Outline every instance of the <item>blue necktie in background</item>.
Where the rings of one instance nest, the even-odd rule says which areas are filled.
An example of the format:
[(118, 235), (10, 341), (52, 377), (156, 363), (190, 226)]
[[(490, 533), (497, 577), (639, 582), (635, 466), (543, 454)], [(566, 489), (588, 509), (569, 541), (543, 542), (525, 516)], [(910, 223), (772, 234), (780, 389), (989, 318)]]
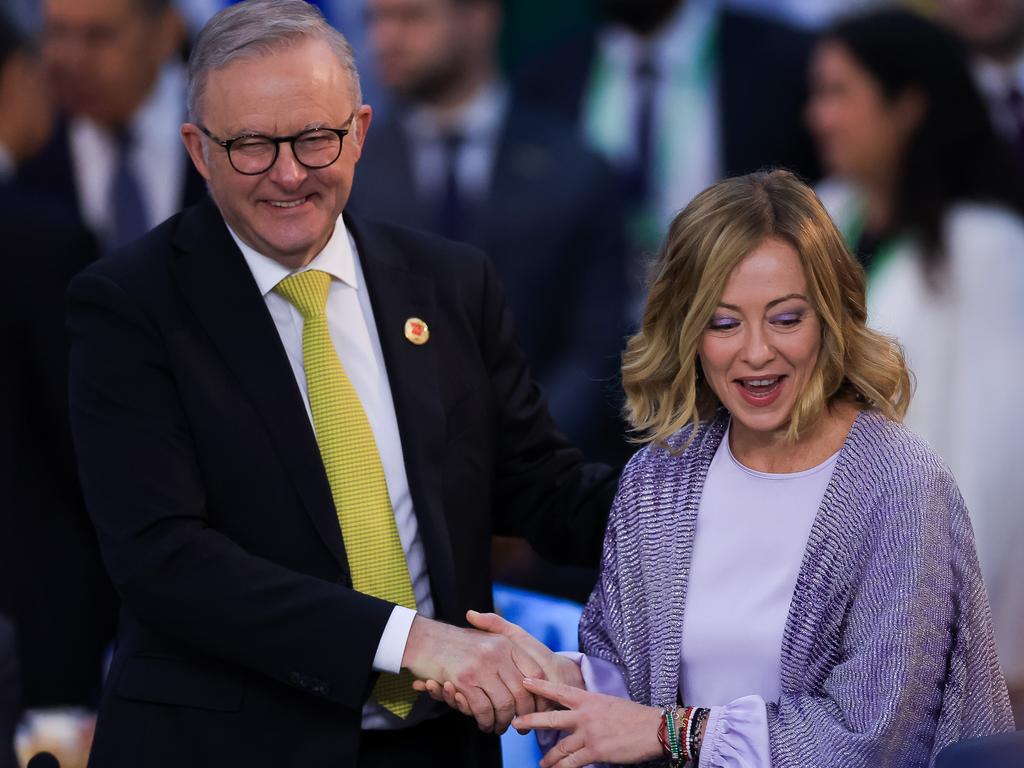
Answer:
[(115, 134), (117, 156), (110, 191), (110, 208), (112, 215), (112, 224), (108, 250), (112, 250), (136, 239), (148, 230), (148, 219), (139, 181), (132, 166), (132, 155), (133, 142), (131, 132), (123, 129)]

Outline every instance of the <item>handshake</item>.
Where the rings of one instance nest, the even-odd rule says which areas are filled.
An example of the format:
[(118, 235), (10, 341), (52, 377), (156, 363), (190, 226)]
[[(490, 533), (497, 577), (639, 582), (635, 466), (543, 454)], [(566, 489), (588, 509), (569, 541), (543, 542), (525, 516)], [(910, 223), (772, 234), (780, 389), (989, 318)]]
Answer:
[(483, 732), (503, 733), (515, 717), (557, 709), (558, 705), (542, 695), (540, 689), (548, 689), (544, 681), (576, 688), (584, 688), (579, 666), (570, 659), (557, 655), (521, 628), (492, 613), (485, 614), (469, 611), (466, 616), (473, 628), (461, 628), (417, 616), (411, 628), (402, 663), (417, 679), (413, 687), (473, 718)]

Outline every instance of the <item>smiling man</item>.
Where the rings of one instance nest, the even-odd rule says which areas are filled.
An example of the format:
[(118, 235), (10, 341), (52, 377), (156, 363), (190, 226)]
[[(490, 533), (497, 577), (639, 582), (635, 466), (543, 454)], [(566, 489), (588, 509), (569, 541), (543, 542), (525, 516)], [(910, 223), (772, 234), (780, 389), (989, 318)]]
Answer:
[(411, 678), (461, 679), (483, 731), (502, 731), (515, 714), (538, 706), (521, 684), (523, 676), (549, 673), (505, 638), (460, 627), (468, 609), (490, 607), (489, 538), (492, 533), (526, 536), (542, 554), (564, 562), (596, 563), (615, 479), (607, 468), (586, 465), (554, 428), (524, 361), (491, 266), (470, 248), (343, 214), (373, 114), (362, 102), (350, 47), (304, 0), (251, 0), (221, 11), (201, 33), (189, 65), (189, 115), (181, 136), (211, 196), (76, 278), (70, 292), (72, 418), (84, 490), (111, 577), (124, 600), (119, 638), (101, 708), (91, 764), (164, 766), (399, 765), (499, 765), (497, 740), (413, 692)]

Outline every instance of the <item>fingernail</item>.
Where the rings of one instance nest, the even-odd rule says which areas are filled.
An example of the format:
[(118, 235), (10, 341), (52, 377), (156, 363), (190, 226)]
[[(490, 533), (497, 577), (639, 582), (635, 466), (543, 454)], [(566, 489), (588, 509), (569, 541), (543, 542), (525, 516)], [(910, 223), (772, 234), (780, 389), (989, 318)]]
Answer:
[(525, 685), (532, 684), (535, 682), (533, 678), (528, 678), (528, 677), (523, 679), (523, 684)]

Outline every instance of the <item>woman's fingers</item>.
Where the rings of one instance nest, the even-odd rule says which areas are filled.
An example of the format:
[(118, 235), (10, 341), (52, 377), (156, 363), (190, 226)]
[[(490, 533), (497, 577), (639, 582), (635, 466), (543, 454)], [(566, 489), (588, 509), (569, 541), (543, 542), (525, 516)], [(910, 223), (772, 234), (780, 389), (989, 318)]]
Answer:
[(549, 750), (540, 763), (540, 768), (551, 768), (575, 753), (579, 752), (585, 746), (583, 735), (578, 732), (574, 732), (559, 741)]
[(545, 712), (537, 712), (513, 719), (512, 726), (519, 730), (575, 730), (577, 719), (576, 714), (570, 710), (552, 710)]
[(561, 705), (572, 709), (578, 708), (586, 694), (583, 690), (559, 683), (531, 678), (525, 678), (522, 685), (532, 693), (556, 702)]

